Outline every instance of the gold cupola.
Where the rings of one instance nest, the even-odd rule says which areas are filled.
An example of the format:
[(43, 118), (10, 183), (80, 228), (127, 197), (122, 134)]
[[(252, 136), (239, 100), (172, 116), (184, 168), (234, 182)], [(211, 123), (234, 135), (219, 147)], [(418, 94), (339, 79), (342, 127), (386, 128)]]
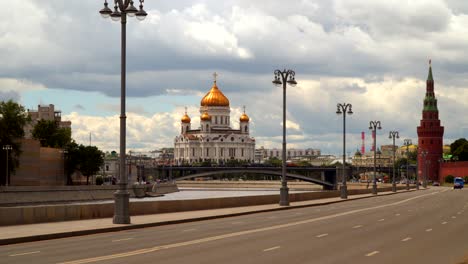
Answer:
[(229, 101), (227, 97), (223, 94), (217, 86), (216, 79), (217, 75), (218, 74), (214, 73), (214, 83), (212, 87), (208, 93), (202, 98), (201, 102), (201, 106), (229, 106)]
[(181, 122), (184, 123), (190, 123), (191, 121), (191, 120), (187, 113), (187, 109), (186, 108), (184, 116), (181, 118)]
[(211, 119), (211, 117), (206, 110), (205, 110), (203, 114), (201, 115), (200, 119), (203, 121), (210, 121)]
[(243, 113), (240, 117), (240, 122), (249, 122), (250, 120), (249, 116), (245, 113), (245, 106), (242, 108), (244, 108)]

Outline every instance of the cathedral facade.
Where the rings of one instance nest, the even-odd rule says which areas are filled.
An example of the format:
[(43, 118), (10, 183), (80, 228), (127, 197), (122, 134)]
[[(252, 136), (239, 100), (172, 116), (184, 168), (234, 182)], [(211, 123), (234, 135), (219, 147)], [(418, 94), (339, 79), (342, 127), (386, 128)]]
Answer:
[(250, 119), (245, 112), (239, 117), (239, 129), (234, 129), (230, 127), (231, 116), (230, 115), (230, 104), (229, 100), (216, 85), (216, 73), (214, 83), (210, 90), (202, 99), (200, 103), (200, 125), (197, 129), (192, 129), (191, 119), (186, 112), (181, 119), (180, 135), (176, 136), (174, 140), (174, 160), (177, 165), (190, 164), (207, 161), (219, 164), (224, 164), (230, 160), (234, 160), (248, 162), (254, 162), (255, 143), (255, 139), (250, 136), (250, 130), (249, 125)]

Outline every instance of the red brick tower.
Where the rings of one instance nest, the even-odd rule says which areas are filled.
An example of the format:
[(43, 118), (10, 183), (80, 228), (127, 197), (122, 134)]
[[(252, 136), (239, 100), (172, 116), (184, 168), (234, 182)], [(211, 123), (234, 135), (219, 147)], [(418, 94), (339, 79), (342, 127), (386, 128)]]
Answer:
[[(439, 171), (439, 161), (442, 157), (443, 149), (443, 141), (444, 127), (440, 124), (438, 108), (437, 107), (437, 100), (434, 93), (434, 82), (432, 72), (431, 61), (429, 61), (429, 71), (426, 83), (426, 92), (422, 114), (422, 119), (420, 122), (420, 126), (417, 127), (418, 141), (418, 176), (419, 180), (423, 179), (425, 168), (427, 168), (427, 180), (438, 181)], [(423, 152), (427, 152), (425, 159), (423, 153)]]

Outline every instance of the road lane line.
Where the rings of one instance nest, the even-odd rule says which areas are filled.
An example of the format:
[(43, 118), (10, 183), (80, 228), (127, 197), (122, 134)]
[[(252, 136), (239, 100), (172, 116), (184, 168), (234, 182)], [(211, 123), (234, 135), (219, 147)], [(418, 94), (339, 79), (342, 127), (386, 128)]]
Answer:
[(271, 216), (267, 217), (267, 219), (276, 219), (278, 217), (276, 216)]
[(379, 219), (378, 221), (380, 222), (386, 220), (384, 219)]
[(122, 238), (124, 239), (120, 239), (112, 240), (112, 242), (117, 242), (131, 240), (135, 238)]
[(400, 214), (398, 213), (396, 214), (394, 215), (396, 216), (400, 216)]
[(280, 246), (276, 246), (271, 248), (265, 249), (262, 251), (265, 252), (275, 250), (280, 248)]
[(379, 251), (375, 251), (371, 252), (365, 255), (367, 257), (369, 257), (375, 255), (379, 253)]
[(323, 234), (318, 235), (315, 237), (319, 238), (323, 237), (328, 236), (328, 233), (325, 233)]
[(445, 221), (440, 224), (444, 225), (448, 223), (449, 222), (445, 222)]
[(455, 216), (450, 217), (453, 219), (454, 219), (457, 217)]
[(237, 222), (233, 222), (230, 224), (243, 224), (244, 222), (239, 221)]
[(427, 229), (424, 231), (429, 232), (430, 232), (434, 229)]
[(355, 226), (351, 227), (354, 229), (356, 229), (362, 227), (362, 225), (357, 225)]
[[(162, 250), (171, 249), (186, 246), (194, 245), (225, 239), (253, 234), (263, 232), (298, 226), (330, 219), (354, 214), (367, 211), (384, 208), (392, 206), (399, 205), (430, 195), (431, 194), (424, 194), (406, 199), (392, 203), (379, 205), (377, 206), (351, 210), (330, 215), (294, 222), (266, 227), (242, 231), (215, 236), (192, 240), (178, 243), (152, 247), (120, 253), (89, 258), (70, 261), (61, 262), (61, 264), (83, 264), (116, 259), (150, 253)], [(372, 255), (379, 253), (375, 253), (372, 252)]]
[(405, 238), (400, 241), (404, 242), (408, 241), (412, 239), (411, 237), (407, 237)]
[(36, 251), (32, 252), (19, 253), (8, 255), (11, 257), (20, 256), (34, 254), (40, 253), (42, 251)]
[(188, 232), (195, 231), (198, 229), (194, 228), (190, 228), (192, 229), (187, 229), (181, 231), (183, 232)]

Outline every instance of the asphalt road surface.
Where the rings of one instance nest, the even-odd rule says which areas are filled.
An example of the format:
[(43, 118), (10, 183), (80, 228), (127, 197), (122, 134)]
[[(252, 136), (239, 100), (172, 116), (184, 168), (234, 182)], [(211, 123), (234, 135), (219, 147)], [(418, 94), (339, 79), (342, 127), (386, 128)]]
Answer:
[(118, 232), (4, 246), (0, 246), (0, 263), (126, 263), (168, 263), (172, 264), (197, 263), (239, 263), (243, 264), (256, 263), (393, 263), (422, 263), (426, 264), (459, 263), (468, 258), (468, 190), (456, 190), (440, 187), (427, 190), (386, 196), (378, 196), (370, 198), (327, 205), (257, 214)]

